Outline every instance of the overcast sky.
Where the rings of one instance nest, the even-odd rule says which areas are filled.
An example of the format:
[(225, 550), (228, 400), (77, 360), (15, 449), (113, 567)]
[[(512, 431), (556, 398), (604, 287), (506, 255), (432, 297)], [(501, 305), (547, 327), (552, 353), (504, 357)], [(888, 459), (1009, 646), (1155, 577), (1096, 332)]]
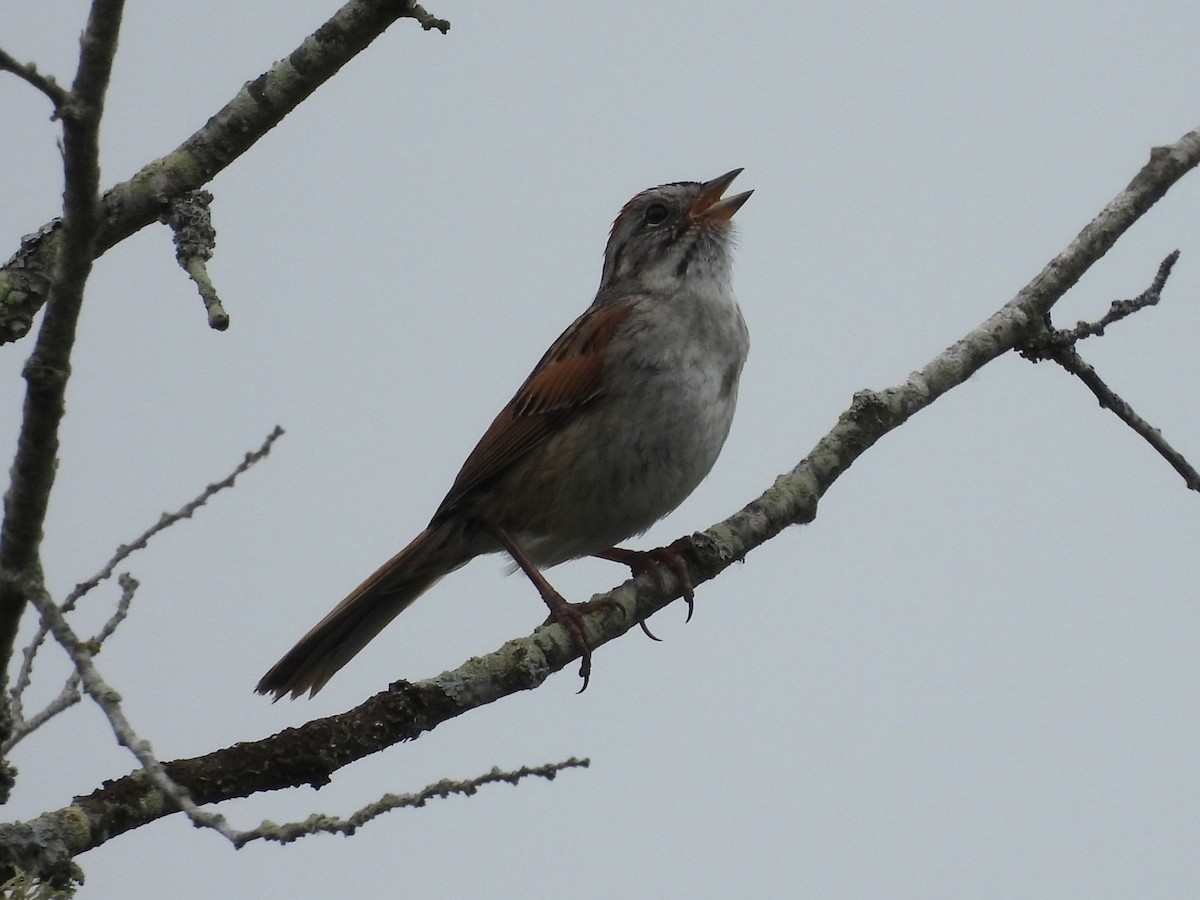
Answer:
[[(211, 332), (163, 227), (148, 227), (98, 261), (84, 307), (44, 554), (51, 587), (60, 597), (148, 525), (227, 472), (278, 423), (288, 430), (267, 462), (128, 564), (141, 583), (134, 614), (96, 661), (162, 759), (194, 755), (347, 709), (397, 678), (426, 678), (534, 628), (545, 612), (533, 589), (495, 557), (474, 562), (427, 594), (310, 702), (272, 704), (250, 692), (263, 671), (331, 606), (424, 526), (477, 438), (552, 339), (592, 300), (610, 220), (634, 192), (745, 167), (735, 282), (752, 337), (737, 419), (721, 461), (693, 498), (634, 545), (653, 547), (727, 517), (803, 457), (861, 388), (894, 385), (1009, 299), (1128, 182), (1154, 147), (1200, 123), (1200, 8), (1194, 2), (846, 3), (427, 3), (454, 26), (446, 37), (403, 20), (211, 184), (219, 246), (210, 267), (233, 321), (228, 333)], [(499, 702), (339, 772), (325, 790), (270, 794), (218, 807), (238, 825), (351, 811), (387, 791), (412, 791), (438, 779), (588, 755), (592, 768), (385, 816), (350, 839), (322, 837), (237, 851), (176, 815), (84, 855), (85, 898), (340, 897), (1179, 897), (1200, 894), (1200, 613), (1196, 578), (1200, 501), (1167, 465), (1060, 369), (1001, 358), (869, 451), (828, 494), (813, 525), (790, 530), (700, 590), (691, 624), (678, 603), (652, 620), (661, 645), (632, 633), (596, 652), (591, 688), (580, 697), (573, 666), (539, 690)], [(129, 3), (103, 126), (103, 183), (110, 186), (174, 147), (335, 10), (332, 2)], [(1142, 292), (1169, 250), (1183, 251), (1163, 302), (1080, 347), (1111, 384), (1195, 463), (1200, 463), (1200, 177), (1193, 173), (1132, 230), (1056, 309), (1059, 324), (1100, 316), (1113, 299)], [(8, 75), (1, 78), (0, 258), (59, 210), (62, 175), (46, 99)], [(18, 747), (21, 780), (4, 819), (28, 819), (133, 768), (87, 703)], [(70, 82), (86, 3), (6, 3), (0, 47)], [(29, 340), (0, 349), (0, 456), (15, 444)], [(591, 560), (551, 571), (561, 592), (580, 600), (622, 581), (622, 568)], [(114, 585), (90, 596), (79, 629), (104, 619), (118, 595)], [(56, 693), (66, 664), (48, 647), (37, 695)]]

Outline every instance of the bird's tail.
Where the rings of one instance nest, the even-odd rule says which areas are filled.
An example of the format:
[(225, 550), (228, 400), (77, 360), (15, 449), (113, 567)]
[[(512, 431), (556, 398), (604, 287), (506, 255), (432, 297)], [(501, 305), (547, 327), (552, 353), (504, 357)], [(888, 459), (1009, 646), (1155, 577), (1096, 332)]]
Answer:
[(465, 563), (472, 555), (461, 552), (462, 540), (456, 540), (443, 528), (430, 526), (355, 589), (315, 626), (262, 677), (256, 688), (258, 694), (273, 694), (276, 701), (289, 692), (294, 699), (307, 691), (310, 697), (318, 692), (332, 676), (366, 646), (387, 624), (444, 575)]

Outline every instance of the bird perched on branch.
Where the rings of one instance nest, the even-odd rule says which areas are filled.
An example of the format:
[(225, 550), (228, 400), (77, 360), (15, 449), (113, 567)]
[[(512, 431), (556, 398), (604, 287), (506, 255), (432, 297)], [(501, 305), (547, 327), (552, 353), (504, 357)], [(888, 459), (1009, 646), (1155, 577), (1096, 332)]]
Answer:
[(600, 289), (590, 307), (554, 342), (479, 441), (426, 528), (338, 604), (263, 676), (256, 691), (280, 697), (314, 694), (393, 619), (439, 579), (479, 555), (505, 551), (529, 578), (550, 610), (548, 621), (565, 625), (582, 657), (581, 673), (586, 689), (592, 658), (582, 619), (597, 603), (568, 603), (549, 583), (540, 570), (588, 554), (627, 563), (636, 573), (662, 563), (674, 570), (691, 607), (691, 583), (683, 560), (672, 547), (642, 553), (615, 546), (642, 532), (682, 503), (710, 472), (728, 435), (734, 412), (740, 374), (748, 352), (748, 332), (731, 286), (732, 218), (753, 192), (723, 197), (741, 168), (709, 181), (670, 183), (643, 191), (627, 202), (613, 224), (605, 255)]

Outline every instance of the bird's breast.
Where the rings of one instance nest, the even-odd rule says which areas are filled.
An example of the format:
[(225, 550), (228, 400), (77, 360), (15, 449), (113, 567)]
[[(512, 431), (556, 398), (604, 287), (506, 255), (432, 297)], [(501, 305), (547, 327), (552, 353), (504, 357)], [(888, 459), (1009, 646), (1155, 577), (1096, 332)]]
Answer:
[(569, 463), (571, 475), (552, 479), (559, 485), (553, 501), (541, 511), (543, 538), (527, 535), (534, 558), (545, 565), (604, 550), (646, 530), (687, 498), (712, 469), (729, 432), (736, 404), (738, 382), (748, 348), (746, 326), (731, 294), (714, 297), (671, 298), (678, 303), (655, 303), (637, 308), (622, 333), (610, 345), (601, 396), (550, 441), (548, 457)]

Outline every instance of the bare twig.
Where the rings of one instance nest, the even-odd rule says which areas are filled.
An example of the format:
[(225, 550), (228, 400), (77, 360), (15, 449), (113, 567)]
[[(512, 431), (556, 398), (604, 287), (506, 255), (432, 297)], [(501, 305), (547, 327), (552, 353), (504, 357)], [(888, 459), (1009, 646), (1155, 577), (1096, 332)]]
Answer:
[(1164, 439), (1159, 429), (1153, 427), (1134, 411), (1132, 407), (1112, 390), (1100, 377), (1093, 367), (1084, 360), (1072, 345), (1051, 350), (1049, 356), (1067, 371), (1077, 376), (1094, 394), (1102, 407), (1110, 410), (1152, 446), (1183, 478), (1188, 488), (1200, 492), (1200, 474), (1189, 464), (1185, 458)]
[(117, 607), (98, 632), (87, 642), (90, 650), (94, 654), (115, 631), (118, 626), (127, 618), (134, 594), (140, 585), (138, 581), (128, 573), (122, 573), (118, 578), (118, 583), (122, 589), (122, 594), (118, 601)]
[(560, 771), (570, 768), (588, 768), (591, 760), (572, 757), (562, 762), (508, 771), (493, 768), (488, 774), (464, 781), (445, 779), (430, 785), (418, 792), (407, 794), (386, 794), (378, 800), (361, 808), (345, 819), (315, 813), (304, 821), (280, 824), (264, 822), (256, 828), (240, 832), (236, 843), (239, 848), (254, 840), (266, 840), (286, 844), (305, 836), (320, 833), (351, 835), (361, 826), (390, 811), (404, 807), (421, 808), (431, 799), (439, 798), (444, 799), (452, 794), (474, 795), (481, 786), (501, 782), (517, 785), (524, 778), (534, 776), (553, 781)]
[[(6, 754), (18, 743), (53, 718), (81, 700), (79, 671), (75, 670), (68, 677), (60, 693), (41, 710), (26, 720), (23, 716), (22, 702), (23, 693), (29, 682), (33, 656), (44, 639), (46, 628), (44, 620), (40, 623), (37, 639), (25, 648), (21, 676), (13, 690), (12, 705), (12, 734), (0, 747), (0, 753)], [(139, 583), (129, 573), (124, 573), (117, 578), (122, 590), (116, 609), (94, 636), (84, 643), (85, 648), (93, 655), (99, 652), (105, 642), (126, 618)], [(60, 606), (60, 614), (65, 610)]]
[(69, 99), (69, 94), (57, 82), (54, 77), (40, 73), (34, 63), (21, 63), (4, 50), (0, 48), (0, 70), (8, 71), (22, 79), (46, 95), (54, 106), (56, 119)]
[(1075, 346), (1077, 342), (1088, 337), (1103, 335), (1107, 327), (1139, 310), (1157, 304), (1180, 252), (1176, 249), (1162, 261), (1150, 286), (1135, 298), (1114, 301), (1105, 315), (1095, 323), (1079, 322), (1073, 329), (1063, 330), (1050, 328), (1048, 314), (1044, 331), (1017, 348), (1022, 356), (1035, 363), (1044, 359), (1052, 360), (1077, 377), (1093, 392), (1102, 408), (1109, 409), (1146, 441), (1183, 477), (1188, 489), (1200, 491), (1200, 475), (1183, 456), (1166, 441), (1159, 430), (1148, 423), (1124, 400), (1103, 381), (1094, 368), (1081, 357)]
[(1021, 350), (1022, 355), (1036, 362), (1038, 358), (1047, 358), (1046, 350), (1058, 346), (1068, 346), (1092, 336), (1102, 336), (1108, 326), (1144, 308), (1155, 305), (1160, 301), (1162, 292), (1174, 266), (1180, 256), (1180, 250), (1174, 250), (1162, 261), (1150, 286), (1137, 297), (1113, 301), (1105, 315), (1095, 322), (1079, 321), (1074, 328), (1067, 330), (1054, 329), (1028, 343)]
[(159, 520), (129, 544), (119, 546), (113, 556), (95, 576), (77, 585), (64, 601), (64, 611), (69, 610), (86, 593), (111, 576), (116, 567), (133, 553), (144, 548), (154, 536), (182, 520), (190, 518), (215, 495), (223, 490), (233, 487), (238, 477), (269, 455), (274, 443), (286, 433), (282, 427), (276, 425), (256, 450), (246, 453), (242, 461), (224, 478), (207, 486), (200, 494), (176, 511), (162, 514)]
[(1174, 250), (1161, 263), (1151, 285), (1136, 298), (1113, 301), (1108, 312), (1099, 320), (1094, 323), (1079, 322), (1071, 332), (1076, 341), (1091, 336), (1103, 336), (1106, 327), (1140, 310), (1157, 304), (1161, 298), (1161, 294), (1173, 268), (1180, 256), (1180, 250)]
[(208, 273), (204, 260), (196, 256), (191, 256), (180, 261), (181, 265), (195, 284), (199, 292), (207, 314), (209, 327), (214, 330), (223, 331), (228, 329), (230, 321), (229, 316)]
[[(269, 454), (274, 444), (285, 432), (280, 426), (276, 426), (255, 451), (246, 453), (242, 461), (222, 480), (208, 485), (201, 493), (176, 511), (162, 514), (157, 522), (128, 544), (121, 544), (97, 574), (76, 585), (63, 601), (59, 611), (64, 614), (72, 610), (81, 598), (111, 576), (117, 567), (136, 551), (144, 549), (155, 535), (192, 515), (220, 491), (233, 487), (238, 477)], [(23, 661), (14, 683), (11, 694), (15, 723), (20, 723), (22, 696), (30, 681), (34, 659), (48, 632), (48, 625), (43, 620), (23, 652)], [(124, 591), (121, 602), (126, 609), (138, 584), (129, 575), (121, 576), (121, 585)], [(124, 616), (120, 604), (118, 610), (94, 640), (102, 643)]]
[(82, 697), (78, 672), (73, 672), (68, 677), (61, 692), (37, 713), (26, 719), (14, 713), (11, 735), (0, 746), (0, 752), (6, 755), (21, 741), (61, 713), (79, 703)]
[(61, 610), (40, 585), (29, 579), (8, 586), (25, 594), (28, 601), (34, 605), (58, 642), (69, 655), (80, 677), (83, 689), (99, 706), (107, 718), (119, 744), (128, 748), (141, 765), (143, 775), (156, 790), (161, 791), (169, 803), (185, 813), (196, 825), (214, 829), (232, 841), (236, 839), (237, 832), (228, 826), (223, 816), (201, 810), (191, 800), (186, 791), (170, 777), (154, 754), (149, 743), (138, 736), (122, 710), (120, 696), (103, 678), (92, 662), (92, 650), (77, 637), (63, 616)]

